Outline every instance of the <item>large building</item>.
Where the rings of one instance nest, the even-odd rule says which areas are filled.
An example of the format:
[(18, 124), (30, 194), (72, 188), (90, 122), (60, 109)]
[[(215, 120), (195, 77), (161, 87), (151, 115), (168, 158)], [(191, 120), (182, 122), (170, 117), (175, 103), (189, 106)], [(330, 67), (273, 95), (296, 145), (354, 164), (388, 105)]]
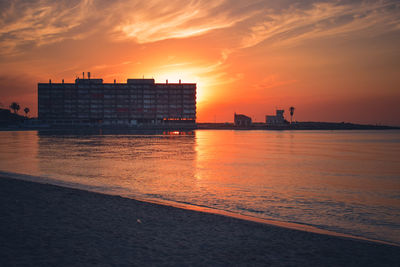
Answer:
[(74, 83), (51, 83), (38, 83), (38, 117), (41, 122), (54, 126), (127, 126), (131, 127), (150, 126), (195, 126), (196, 114), (196, 83), (155, 83), (154, 79), (128, 79), (126, 83), (103, 83), (103, 79), (90, 79), (90, 72), (88, 78), (84, 79), (77, 78)]

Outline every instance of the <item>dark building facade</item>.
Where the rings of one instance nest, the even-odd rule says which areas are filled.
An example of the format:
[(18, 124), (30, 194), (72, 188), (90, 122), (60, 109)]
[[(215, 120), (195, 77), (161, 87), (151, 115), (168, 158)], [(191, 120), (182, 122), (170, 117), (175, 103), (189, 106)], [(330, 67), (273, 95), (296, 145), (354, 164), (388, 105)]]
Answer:
[(249, 117), (245, 115), (241, 114), (236, 114), (235, 112), (234, 117), (234, 122), (235, 126), (242, 127), (248, 127), (252, 125), (252, 119)]
[(54, 126), (59, 125), (70, 126), (128, 126), (135, 127), (155, 125), (171, 125), (194, 126), (196, 119), (196, 83), (155, 83), (154, 79), (128, 79), (126, 83), (103, 83), (103, 79), (83, 79), (77, 78), (74, 83), (51, 83), (38, 83), (38, 117), (41, 122)]
[(266, 118), (266, 124), (271, 125), (284, 125), (286, 122), (284, 118), (284, 110), (276, 110), (276, 115), (267, 115)]

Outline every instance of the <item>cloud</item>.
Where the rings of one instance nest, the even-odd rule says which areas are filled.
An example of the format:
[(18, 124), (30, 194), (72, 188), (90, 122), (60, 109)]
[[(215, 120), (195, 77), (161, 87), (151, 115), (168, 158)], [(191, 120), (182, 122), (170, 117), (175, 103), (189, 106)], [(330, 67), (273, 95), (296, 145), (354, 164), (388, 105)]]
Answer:
[(111, 40), (119, 40), (132, 39), (139, 43), (148, 43), (167, 39), (188, 37), (203, 34), (209, 31), (229, 27), (253, 14), (236, 12), (237, 8), (245, 8), (249, 4), (231, 3), (226, 0), (207, 1), (203, 0), (182, 1), (178, 0), (171, 0), (167, 3), (162, 0), (149, 0), (145, 1), (135, 0), (126, 1), (86, 0), (78, 1), (58, 0), (38, 0), (34, 1), (13, 0), (0, 4), (0, 54), (10, 54), (22, 51), (27, 48), (62, 41), (66, 39), (83, 39), (95, 32), (100, 32), (105, 35), (109, 35)]
[(201, 62), (198, 61), (194, 62), (184, 62), (162, 65), (154, 69), (155, 72), (161, 74), (156, 77), (161, 80), (168, 79), (169, 75), (177, 76), (177, 75), (186, 80), (195, 79), (195, 80), (191, 82), (201, 82), (205, 84), (209, 87), (224, 84), (231, 83), (237, 80), (239, 76), (232, 77), (228, 76), (223, 65), (223, 61), (211, 62)]
[(189, 1), (184, 3), (178, 0), (170, 0), (166, 6), (165, 1), (147, 1), (139, 8), (135, 7), (135, 11), (119, 25), (115, 27), (115, 30), (123, 34), (120, 38), (133, 38), (140, 43), (145, 43), (174, 38), (183, 38), (203, 34), (209, 31), (217, 29), (228, 28), (252, 15), (245, 13), (234, 13), (232, 8), (222, 9), (228, 1), (221, 0), (209, 1)]
[(242, 40), (239, 47), (244, 48), (251, 47), (266, 41), (274, 45), (290, 45), (297, 44), (305, 40), (331, 36), (341, 36), (345, 34), (363, 33), (370, 36), (378, 35), (390, 31), (394, 31), (399, 29), (400, 21), (400, 4), (395, 2), (381, 1), (371, 3), (362, 1), (361, 3), (345, 4), (340, 4), (339, 2), (327, 3), (314, 3), (305, 9), (292, 6), (278, 13), (271, 11), (260, 21), (251, 26), (248, 33)]
[(400, 3), (396, 1), (314, 1), (252, 0), (245, 1), (225, 0), (190, 0), (186, 1), (176, 0), (165, 1), (161, 0), (117, 0), (113, 1), (103, 0), (11, 0), (0, 2), (0, 55), (11, 55), (29, 50), (34, 47), (70, 39), (74, 40), (87, 38), (93, 34), (100, 33), (113, 41), (130, 40), (143, 44), (175, 38), (184, 38), (206, 34), (212, 31), (217, 31), (216, 38), (230, 38), (234, 41), (222, 48), (226, 59), (230, 54), (238, 49), (251, 47), (263, 42), (279, 45), (292, 45), (310, 39), (360, 32), (373, 35), (400, 29)]
[(59, 41), (68, 38), (83, 38), (84, 33), (72, 32), (81, 25), (83, 22), (88, 19), (93, 2), (90, 0), (86, 0), (77, 2), (69, 1), (25, 1), (15, 0), (9, 2), (7, 6), (3, 6), (0, 15), (0, 48), (3, 54), (7, 54), (15, 52), (19, 49), (23, 48), (27, 49), (29, 46), (46, 44)]
[(281, 86), (292, 84), (297, 82), (297, 80), (284, 80), (277, 74), (271, 74), (263, 79), (258, 83), (253, 86), (257, 89), (263, 90), (280, 87)]

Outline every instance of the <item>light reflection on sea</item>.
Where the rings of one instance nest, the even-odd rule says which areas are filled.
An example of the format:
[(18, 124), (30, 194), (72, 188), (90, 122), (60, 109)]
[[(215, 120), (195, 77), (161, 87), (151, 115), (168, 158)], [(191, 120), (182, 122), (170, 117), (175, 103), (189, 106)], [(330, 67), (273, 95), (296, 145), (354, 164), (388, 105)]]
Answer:
[(120, 194), (147, 199), (157, 199), (203, 206), (257, 217), (311, 225), (321, 228), (400, 244), (400, 131), (259, 131), (199, 130), (185, 135), (177, 133), (135, 134), (55, 134), (43, 132), (0, 132), (0, 170), (49, 178), (87, 186), (95, 186), (105, 193)]

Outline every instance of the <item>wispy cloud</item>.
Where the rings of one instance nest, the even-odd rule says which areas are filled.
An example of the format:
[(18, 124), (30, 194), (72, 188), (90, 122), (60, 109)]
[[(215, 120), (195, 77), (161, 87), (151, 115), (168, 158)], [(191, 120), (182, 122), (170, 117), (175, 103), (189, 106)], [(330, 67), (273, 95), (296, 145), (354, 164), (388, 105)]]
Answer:
[(258, 83), (254, 85), (255, 88), (261, 90), (275, 88), (286, 85), (292, 84), (297, 82), (297, 80), (287, 80), (283, 79), (277, 74), (271, 74), (263, 79)]
[(400, 2), (387, 0), (375, 1), (303, 1), (285, 1), (273, 0), (269, 1), (255, 0), (242, 1), (228, 0), (190, 0), (186, 1), (174, 0), (165, 1), (161, 0), (117, 0), (113, 1), (103, 0), (34, 0), (28, 1), (18, 0), (0, 2), (0, 54), (11, 54), (28, 50), (32, 47), (62, 41), (66, 39), (83, 39), (98, 31), (112, 40), (130, 40), (143, 44), (174, 38), (183, 38), (202, 35), (219, 29), (217, 38), (229, 36), (235, 43), (222, 48), (226, 59), (230, 53), (238, 49), (251, 47), (264, 42), (282, 45), (291, 45), (308, 39), (360, 32), (373, 35), (400, 29)]
[[(244, 13), (233, 13), (230, 8), (223, 9), (228, 1), (223, 0), (207, 1), (190, 1), (184, 2), (177, 0), (171, 0), (166, 5), (164, 1), (147, 1), (139, 8), (135, 5), (135, 11), (125, 18), (120, 24), (115, 27), (115, 30), (123, 34), (120, 38), (134, 38), (137, 42), (142, 43), (152, 42), (167, 39), (188, 37), (203, 34), (211, 30), (220, 29), (230, 27), (237, 23), (247, 18), (252, 14)], [(126, 9), (126, 6), (121, 7)]]
[(254, 46), (265, 41), (269, 42), (273, 45), (289, 45), (298, 44), (304, 40), (329, 36), (341, 36), (345, 34), (352, 34), (357, 33), (372, 36), (399, 29), (400, 21), (400, 3), (396, 2), (379, 1), (377, 2), (364, 2), (352, 4), (339, 4), (338, 2), (328, 3), (314, 3), (307, 9), (291, 7), (279, 13), (275, 13), (270, 10), (261, 21), (250, 27), (249, 32), (241, 41), (240, 48), (245, 48)]
[(195, 79), (194, 82), (202, 82), (208, 86), (213, 86), (230, 83), (237, 79), (239, 77), (229, 77), (225, 71), (225, 67), (222, 61), (219, 61), (214, 63), (210, 62), (183, 62), (174, 64), (170, 64), (162, 65), (155, 69), (154, 70), (155, 72), (160, 74), (156, 78), (164, 79), (173, 78), (168, 76), (169, 75), (177, 76), (179, 78), (184, 78)]
[(59, 41), (68, 38), (83, 38), (84, 35), (73, 31), (85, 21), (90, 13), (92, 5), (92, 0), (88, 0), (80, 1), (75, 3), (66, 1), (61, 1), (57, 2), (44, 0), (27, 2), (18, 0), (7, 2), (8, 6), (2, 6), (2, 11), (0, 14), (0, 48), (3, 54), (14, 52), (18, 47), (22, 47), (27, 50), (33, 45), (40, 45)]
[(138, 0), (122, 1), (90, 0), (74, 1), (62, 0), (58, 1), (52, 0), (39, 0), (26, 2), (22, 0), (12, 0), (5, 3), (0, 3), (0, 53), (5, 54), (15, 52), (24, 48), (56, 42), (68, 39), (80, 39), (89, 36), (91, 32), (102, 32), (114, 40), (121, 40), (130, 39), (140, 43), (145, 43), (174, 38), (183, 38), (203, 34), (209, 31), (229, 27), (249, 17), (253, 12), (235, 12), (237, 7), (245, 7), (249, 4), (230, 4), (228, 0), (218, 0), (214, 1), (196, 0), (189, 1), (171, 0), (167, 3), (162, 0), (152, 0), (142, 1)]

